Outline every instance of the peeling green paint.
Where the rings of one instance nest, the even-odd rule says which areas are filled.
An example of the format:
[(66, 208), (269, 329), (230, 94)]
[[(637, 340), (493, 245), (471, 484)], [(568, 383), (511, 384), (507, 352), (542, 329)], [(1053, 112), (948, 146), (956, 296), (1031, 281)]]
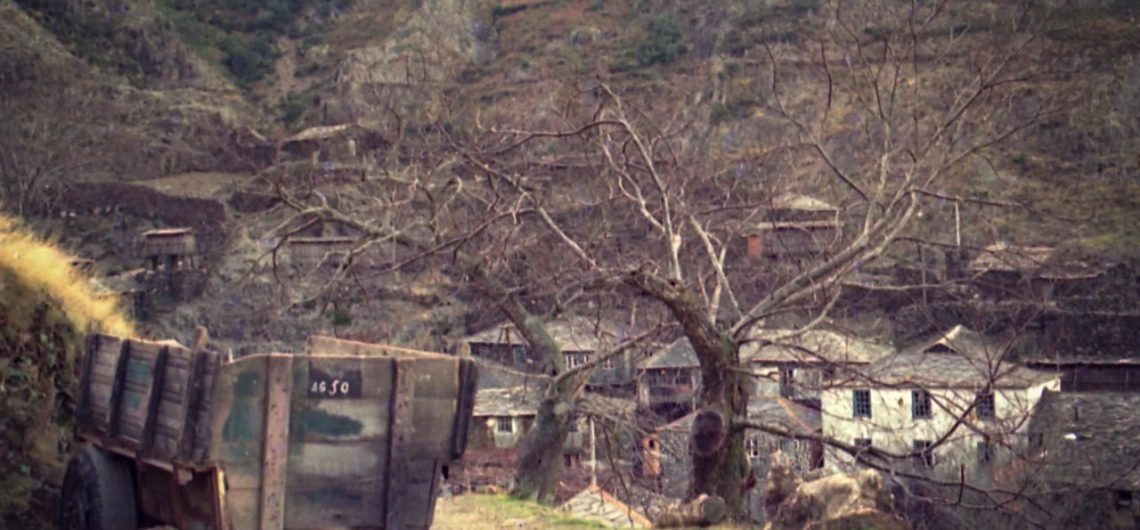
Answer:
[(126, 374), (126, 380), (134, 382), (141, 382), (146, 383), (153, 379), (154, 363), (137, 360), (132, 360), (127, 363)]
[(332, 504), (341, 505), (357, 505), (366, 501), (361, 491), (340, 485), (334, 485), (325, 488), (306, 490), (294, 490), (296, 495), (315, 505), (328, 505)]
[(291, 434), (295, 436), (305, 433), (312, 433), (329, 436), (348, 436), (359, 435), (363, 430), (364, 426), (362, 422), (354, 418), (342, 415), (332, 414), (322, 410), (312, 409), (295, 411), (290, 426)]
[(260, 425), (260, 415), (257, 407), (258, 403), (256, 399), (235, 399), (223, 428), (222, 437), (225, 442), (253, 441), (257, 436), (257, 432)]
[(252, 371), (246, 371), (239, 373), (233, 385), (233, 393), (235, 397), (253, 397), (258, 396), (261, 392), (261, 380), (260, 373)]

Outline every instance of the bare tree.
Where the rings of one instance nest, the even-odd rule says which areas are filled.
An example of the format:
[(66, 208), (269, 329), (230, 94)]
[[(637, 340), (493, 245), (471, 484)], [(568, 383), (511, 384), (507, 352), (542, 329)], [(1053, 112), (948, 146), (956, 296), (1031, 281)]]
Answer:
[[(1040, 14), (1032, 4), (992, 5), (996, 19), (1011, 27), (968, 40), (956, 26), (951, 3), (836, 3), (820, 8), (821, 37), (799, 44), (768, 44), (761, 58), (746, 64), (763, 83), (754, 86), (765, 118), (753, 129), (774, 140), (758, 146), (735, 144), (707, 125), (705, 108), (671, 103), (687, 100), (688, 86), (618, 90), (602, 79), (574, 90), (550, 92), (547, 104), (524, 114), (481, 116), (474, 132), (438, 125), (424, 128), (423, 143), (401, 135), (400, 172), (389, 170), (356, 196), (340, 195), (335, 204), (316, 192), (304, 197), (282, 187), (286, 202), (297, 213), (280, 235), (312, 218), (342, 224), (362, 234), (350, 255), (355, 256), (374, 246), (399, 247), (401, 257), (380, 270), (394, 270), (416, 261), (447, 269), (460, 287), (506, 314), (541, 357), (552, 380), (520, 456), (516, 495), (544, 500), (551, 496), (562, 445), (590, 365), (566, 370), (559, 346), (544, 329), (544, 317), (602, 296), (617, 306), (634, 297), (650, 297), (691, 343), (701, 363), (700, 411), (693, 432), (691, 493), (719, 496), (736, 510), (747, 470), (742, 441), (745, 428), (765, 428), (745, 421), (749, 376), (741, 367), (740, 345), (752, 339), (754, 326), (792, 314), (798, 330), (805, 331), (830, 319), (843, 281), (859, 267), (883, 255), (893, 242), (926, 227), (918, 221), (925, 199), (947, 194), (942, 183), (971, 176), (963, 168), (1003, 141), (1033, 125), (1049, 108), (1047, 99), (1023, 98), (1022, 87), (1044, 72), (1024, 58), (1036, 46)], [(728, 261), (749, 225), (764, 219), (777, 193), (822, 193), (841, 206), (845, 232), (815, 259), (765, 270), (734, 270)], [(844, 450), (859, 451), (843, 441), (823, 440)]]

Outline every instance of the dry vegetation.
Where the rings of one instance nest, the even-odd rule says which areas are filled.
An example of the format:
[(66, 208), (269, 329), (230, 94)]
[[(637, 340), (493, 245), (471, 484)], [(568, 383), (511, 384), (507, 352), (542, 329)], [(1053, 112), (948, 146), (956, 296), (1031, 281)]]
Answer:
[(133, 326), (119, 310), (115, 301), (96, 292), (91, 283), (71, 266), (72, 256), (29, 233), (7, 217), (0, 217), (0, 481), (5, 485), (0, 494), (0, 526), (39, 529), (54, 512), (52, 485), (62, 476), (63, 466), (70, 449), (70, 409), (74, 398), (75, 366), (85, 330), (96, 330), (129, 335)]

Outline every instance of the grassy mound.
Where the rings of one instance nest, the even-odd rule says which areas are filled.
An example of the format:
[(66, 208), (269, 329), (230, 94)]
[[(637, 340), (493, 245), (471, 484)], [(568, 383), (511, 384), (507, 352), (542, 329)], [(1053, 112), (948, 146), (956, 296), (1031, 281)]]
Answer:
[(0, 217), (0, 484), (0, 527), (31, 529), (45, 527), (56, 511), (52, 493), (62, 475), (71, 440), (70, 419), (76, 379), (76, 365), (86, 331), (99, 330), (117, 334), (130, 334), (131, 324), (116, 307), (115, 300), (99, 296), (88, 281), (71, 266), (71, 257), (25, 230), (9, 218)]

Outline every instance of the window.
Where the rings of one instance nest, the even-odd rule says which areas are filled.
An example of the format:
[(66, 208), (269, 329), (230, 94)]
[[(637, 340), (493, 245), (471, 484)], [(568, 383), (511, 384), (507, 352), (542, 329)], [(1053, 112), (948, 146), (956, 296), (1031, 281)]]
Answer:
[(994, 445), (988, 440), (984, 440), (977, 443), (977, 448), (978, 462), (980, 466), (987, 466), (994, 460)]
[(497, 432), (502, 433), (514, 433), (514, 425), (513, 418), (509, 417), (497, 417)]
[(779, 371), (780, 396), (787, 398), (792, 397), (793, 392), (792, 385), (795, 373), (794, 368), (788, 367), (781, 367)]
[(978, 395), (975, 407), (977, 417), (981, 420), (993, 420), (995, 417), (995, 402), (993, 392), (985, 392)]
[(479, 357), (489, 357), (491, 354), (491, 346), (484, 344), (476, 344), (473, 348), (473, 355)]
[(912, 419), (927, 419), (931, 417), (931, 399), (929, 393), (924, 390), (912, 390)]
[(853, 416), (857, 418), (872, 418), (872, 411), (870, 395), (870, 390), (853, 390)]
[(929, 467), (934, 467), (935, 461), (932, 446), (932, 442), (927, 440), (917, 440), (913, 442), (913, 462), (916, 466)]
[(513, 348), (514, 360), (515, 364), (519, 366), (528, 364), (528, 357), (526, 348), (523, 346), (514, 346)]
[(1132, 507), (1133, 495), (1131, 491), (1125, 490), (1118, 490), (1115, 492), (1116, 504), (1117, 510), (1124, 510), (1131, 511)]
[(603, 369), (610, 370), (614, 369), (615, 363), (613, 356), (604, 360), (602, 364)]
[(1043, 433), (1039, 432), (1029, 433), (1029, 448), (1032, 450), (1039, 450), (1043, 448), (1044, 442), (1044, 438)]
[(576, 367), (582, 364), (584, 359), (578, 354), (568, 353), (564, 355), (565, 364), (567, 369), (571, 369)]
[(754, 437), (748, 437), (745, 442), (747, 455), (752, 458), (757, 458), (761, 456), (761, 453), (759, 441)]

